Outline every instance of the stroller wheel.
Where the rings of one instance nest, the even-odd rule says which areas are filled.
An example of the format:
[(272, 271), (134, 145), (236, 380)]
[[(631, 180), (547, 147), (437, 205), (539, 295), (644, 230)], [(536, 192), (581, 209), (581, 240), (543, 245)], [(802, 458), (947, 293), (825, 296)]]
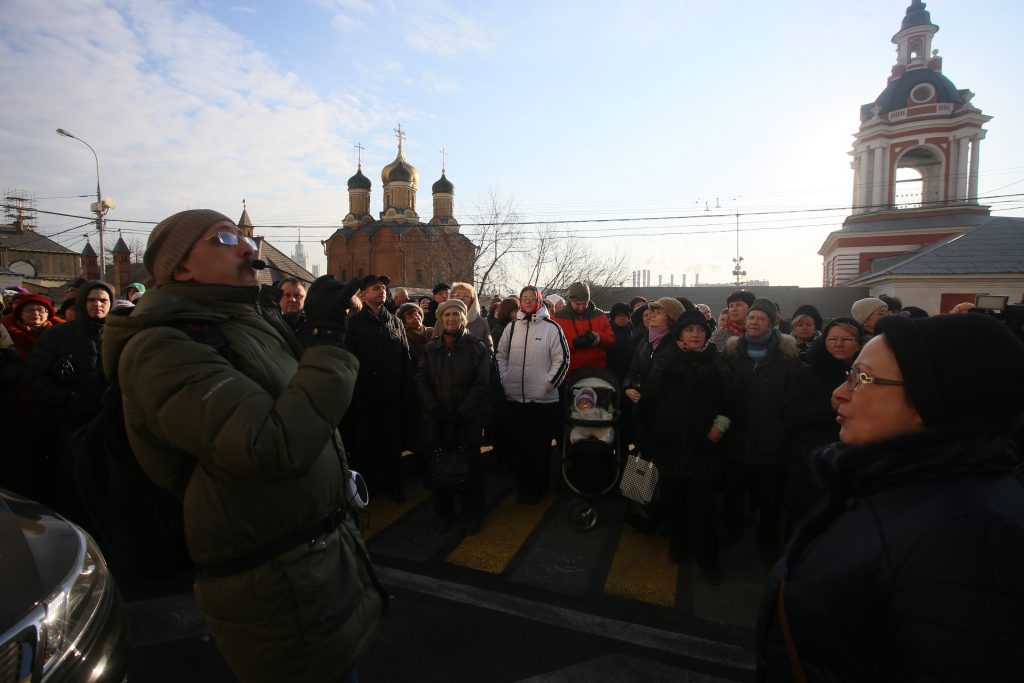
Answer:
[(569, 513), (569, 521), (581, 531), (588, 531), (592, 529), (597, 525), (598, 519), (598, 514), (594, 506), (585, 501), (579, 501), (571, 506)]

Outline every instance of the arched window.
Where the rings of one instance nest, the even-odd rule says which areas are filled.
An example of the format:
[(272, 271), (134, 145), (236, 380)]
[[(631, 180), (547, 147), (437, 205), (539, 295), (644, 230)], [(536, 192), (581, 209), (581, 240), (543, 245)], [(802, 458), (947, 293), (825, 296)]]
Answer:
[(341, 273), (341, 280), (346, 281), (348, 280), (348, 273), (347, 268), (342, 268)]

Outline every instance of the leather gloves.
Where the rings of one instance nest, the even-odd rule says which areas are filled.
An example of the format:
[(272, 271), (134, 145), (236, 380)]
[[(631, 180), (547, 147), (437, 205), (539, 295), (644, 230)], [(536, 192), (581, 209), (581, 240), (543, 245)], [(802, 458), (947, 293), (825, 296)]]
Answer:
[(308, 289), (304, 308), (308, 327), (313, 330), (314, 344), (327, 343), (343, 345), (347, 323), (347, 311), (351, 304), (351, 298), (359, 290), (360, 278), (354, 278), (347, 283), (340, 282), (332, 275), (325, 275), (316, 279)]
[(576, 348), (589, 348), (596, 345), (600, 339), (599, 335), (591, 330), (576, 336), (573, 341), (573, 346)]

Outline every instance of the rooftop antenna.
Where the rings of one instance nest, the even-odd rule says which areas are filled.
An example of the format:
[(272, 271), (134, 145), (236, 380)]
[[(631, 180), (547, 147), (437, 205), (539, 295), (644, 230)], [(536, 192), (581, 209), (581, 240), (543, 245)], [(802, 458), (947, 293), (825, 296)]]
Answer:
[(747, 273), (742, 268), (741, 264), (744, 259), (740, 254), (740, 235), (738, 202), (739, 196), (733, 200), (737, 202), (735, 215), (736, 221), (736, 255), (734, 259), (734, 265), (733, 274), (736, 279), (735, 283), (738, 288), (741, 284), (741, 277), (745, 277)]

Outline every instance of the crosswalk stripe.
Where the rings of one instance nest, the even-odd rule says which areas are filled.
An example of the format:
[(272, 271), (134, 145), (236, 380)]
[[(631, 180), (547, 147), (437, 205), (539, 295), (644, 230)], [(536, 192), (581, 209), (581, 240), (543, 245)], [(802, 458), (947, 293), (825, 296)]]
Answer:
[(418, 478), (411, 484), (407, 481), (404, 488), (407, 499), (405, 503), (397, 504), (385, 495), (381, 495), (371, 500), (369, 508), (368, 524), (363, 531), (364, 541), (368, 541), (379, 532), (384, 530), (426, 499), (430, 494)]
[(671, 607), (675, 605), (679, 567), (667, 561), (669, 539), (642, 534), (627, 525), (623, 529), (604, 587), (606, 593), (629, 598), (652, 604)]
[(450, 553), (447, 559), (449, 563), (494, 574), (500, 574), (520, 549), (555, 500), (555, 496), (550, 494), (534, 505), (525, 505), (514, 502), (514, 493), (508, 496), (484, 519), (480, 533), (466, 537), (461, 544)]

